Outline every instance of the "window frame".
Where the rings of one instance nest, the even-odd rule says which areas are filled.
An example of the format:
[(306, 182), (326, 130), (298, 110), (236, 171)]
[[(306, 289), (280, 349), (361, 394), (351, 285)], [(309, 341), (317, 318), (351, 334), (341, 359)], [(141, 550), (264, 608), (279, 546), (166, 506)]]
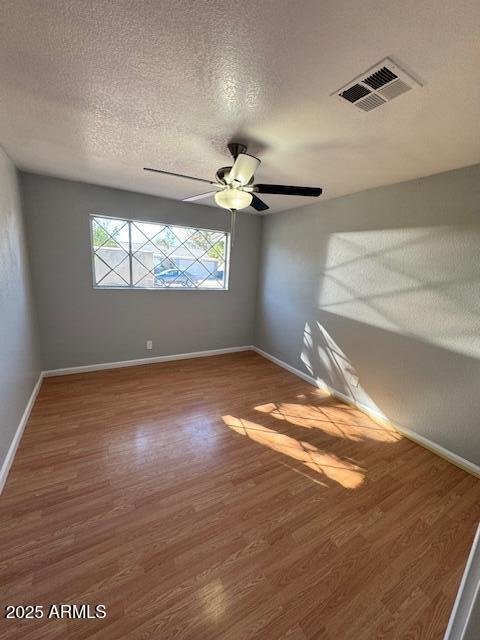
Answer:
[[(195, 292), (228, 292), (230, 283), (231, 236), (229, 231), (217, 229), (212, 229), (148, 220), (121, 217), (112, 215), (91, 213), (88, 218), (90, 242), (92, 277), (92, 283), (95, 290), (158, 291), (159, 292), (172, 291)], [(223, 288), (197, 287), (148, 287), (136, 286), (132, 284), (126, 285), (102, 285), (96, 283), (95, 272), (95, 252), (93, 238), (93, 219), (102, 218), (112, 220), (119, 220), (130, 224), (134, 223), (155, 224), (184, 229), (193, 229), (196, 231), (204, 231), (225, 234), (226, 239), (225, 246), (225, 265), (224, 284)], [(130, 278), (132, 282), (132, 267), (133, 253), (131, 243), (131, 228), (129, 225), (129, 235), (130, 239), (128, 252), (130, 269)]]

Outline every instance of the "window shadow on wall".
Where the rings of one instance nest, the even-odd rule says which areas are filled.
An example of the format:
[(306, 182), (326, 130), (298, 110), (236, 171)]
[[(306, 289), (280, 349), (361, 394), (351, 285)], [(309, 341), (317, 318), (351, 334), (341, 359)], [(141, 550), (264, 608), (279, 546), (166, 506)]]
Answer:
[[(480, 364), (480, 227), (473, 212), (452, 211), (450, 203), (438, 209), (438, 225), (421, 225), (426, 216), (420, 207), (415, 207), (407, 202), (395, 205), (399, 217), (395, 221), (386, 208), (371, 215), (359, 206), (357, 218), (353, 218), (351, 206), (341, 202), (325, 203), (320, 211), (307, 211), (294, 221), (290, 215), (268, 224), (264, 230), (266, 250), (261, 281), (263, 296), (259, 305), (259, 346), (349, 397), (379, 412), (398, 425), (408, 428), (473, 462), (480, 464), (480, 433), (478, 429)], [(405, 222), (412, 226), (400, 227), (400, 213), (405, 213)], [(386, 215), (383, 226), (380, 213)]]
[(316, 294), (319, 309), (413, 337), (469, 356), (480, 357), (480, 261), (477, 256), (480, 243), (480, 225), (453, 225), (433, 228), (414, 228), (337, 233), (330, 235)]

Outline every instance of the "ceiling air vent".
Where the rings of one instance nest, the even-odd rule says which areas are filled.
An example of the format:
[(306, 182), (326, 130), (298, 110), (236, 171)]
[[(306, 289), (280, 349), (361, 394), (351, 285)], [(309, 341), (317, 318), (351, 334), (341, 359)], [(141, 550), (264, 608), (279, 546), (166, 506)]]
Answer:
[(356, 84), (341, 93), (342, 97), (350, 102), (354, 103), (361, 98), (371, 93), (370, 91), (362, 85)]
[(377, 89), (398, 78), (398, 77), (395, 73), (385, 66), (383, 67), (363, 80), (370, 88)]
[(370, 111), (383, 104), (387, 101), (383, 99), (378, 95), (372, 92), (367, 98), (358, 101), (355, 105), (356, 106), (364, 111)]
[(421, 83), (408, 74), (389, 58), (386, 58), (379, 63), (366, 71), (340, 89), (331, 94), (339, 98), (342, 102), (351, 104), (363, 111), (370, 111), (417, 87), (422, 87)]

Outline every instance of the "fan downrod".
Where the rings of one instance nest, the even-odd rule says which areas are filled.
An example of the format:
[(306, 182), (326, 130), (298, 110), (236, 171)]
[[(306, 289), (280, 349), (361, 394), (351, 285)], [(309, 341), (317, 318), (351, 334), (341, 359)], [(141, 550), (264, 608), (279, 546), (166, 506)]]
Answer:
[(246, 153), (247, 149), (247, 146), (241, 143), (231, 142), (227, 144), (227, 146), (231, 154), (234, 159), (235, 160), (239, 154)]

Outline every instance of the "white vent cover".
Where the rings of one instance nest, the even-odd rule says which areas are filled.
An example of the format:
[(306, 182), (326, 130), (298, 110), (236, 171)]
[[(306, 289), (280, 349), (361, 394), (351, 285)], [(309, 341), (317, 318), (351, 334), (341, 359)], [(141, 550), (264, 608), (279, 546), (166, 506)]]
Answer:
[(331, 95), (339, 98), (343, 103), (350, 104), (363, 111), (367, 112), (377, 108), (416, 87), (422, 87), (421, 83), (408, 74), (389, 58), (386, 58), (366, 71)]

